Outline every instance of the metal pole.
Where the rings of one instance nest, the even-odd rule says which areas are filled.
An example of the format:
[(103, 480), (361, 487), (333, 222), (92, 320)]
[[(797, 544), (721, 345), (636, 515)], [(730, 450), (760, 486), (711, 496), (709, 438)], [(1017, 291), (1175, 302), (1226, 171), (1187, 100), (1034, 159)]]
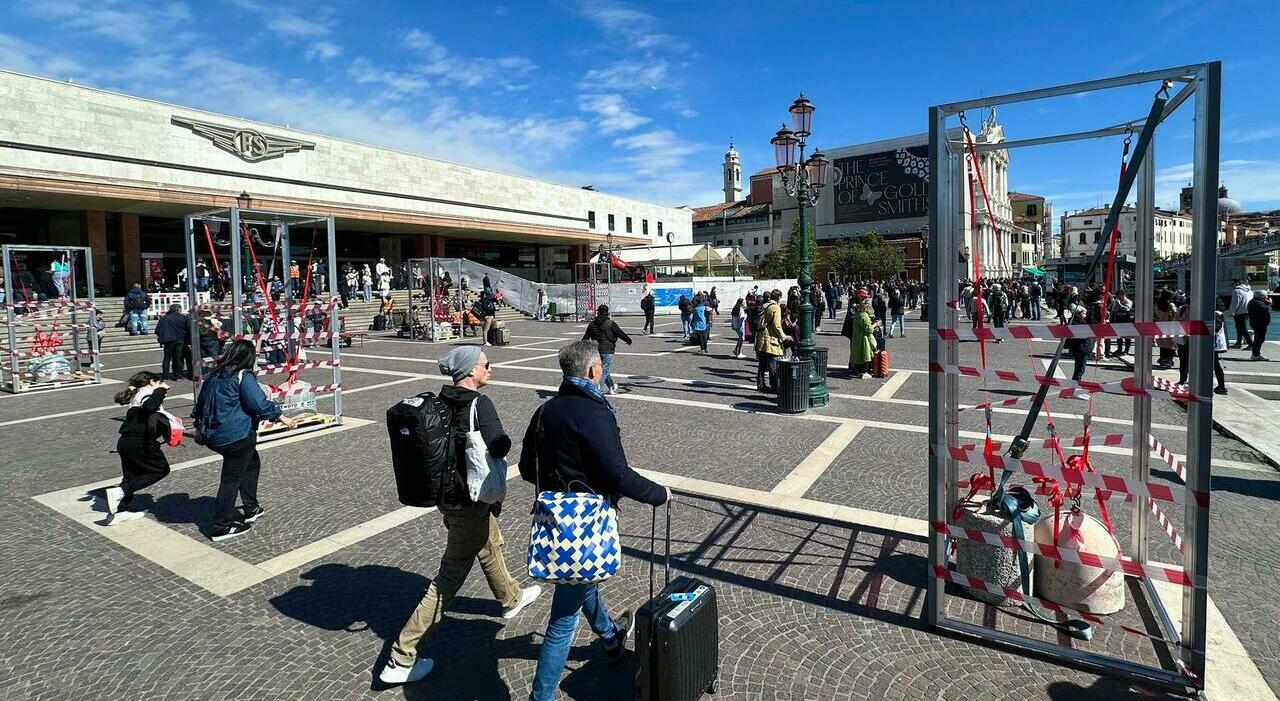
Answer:
[[(1204, 65), (1196, 74), (1193, 191), (1193, 245), (1190, 269), (1193, 274), (1193, 285), (1190, 291), (1192, 319), (1204, 321), (1213, 332), (1216, 295), (1216, 253), (1218, 214), (1216, 205), (1219, 161), (1221, 62), (1213, 62)], [(1185, 508), (1186, 537), (1183, 567), (1195, 586), (1183, 588), (1182, 631), (1185, 647), (1181, 649), (1182, 658), (1202, 685), (1204, 679), (1205, 665), (1209, 523), (1208, 507), (1188, 498)], [(1210, 489), (1212, 402), (1188, 402), (1187, 490), (1208, 494)], [(1213, 336), (1189, 336), (1190, 385), (1194, 395), (1209, 396), (1213, 354)]]
[[(335, 307), (330, 310), (330, 322), (329, 326), (330, 334), (331, 358), (334, 364), (332, 371), (333, 384), (337, 386), (334, 391), (334, 424), (342, 424), (342, 400), (340, 354), (341, 338), (339, 334), (340, 324), (339, 308)], [(335, 219), (330, 215), (326, 220), (327, 234), (327, 273), (329, 293), (332, 299), (333, 291), (337, 289), (336, 240)], [(411, 280), (409, 287), (409, 296), (412, 301), (413, 292)], [(412, 318), (410, 324), (412, 328)]]
[[(1154, 289), (1152, 270), (1153, 265), (1155, 173), (1153, 148), (1141, 164), (1137, 182), (1137, 224), (1135, 228), (1136, 260), (1134, 304), (1135, 322), (1152, 322)], [(1151, 399), (1147, 396), (1135, 396), (1133, 400), (1134, 434), (1132, 461), (1132, 476), (1135, 481), (1145, 484), (1150, 477), (1148, 438), (1150, 434), (1151, 414)], [(1147, 501), (1136, 497), (1132, 503), (1132, 536), (1130, 556), (1141, 563), (1147, 562)], [(1140, 336), (1135, 339), (1134, 359), (1134, 380), (1138, 387), (1149, 387), (1152, 373), (1151, 362), (1152, 336)]]
[[(947, 276), (954, 270), (954, 233), (950, 221), (949, 193), (950, 160), (945, 153), (946, 117), (937, 106), (929, 109), (930, 139), (930, 163), (929, 200), (931, 204), (929, 219), (929, 232), (941, 240), (929, 248), (930, 256), (928, 267), (930, 304), (928, 345), (930, 363), (943, 363), (944, 343), (936, 332), (941, 328), (953, 325), (946, 314)], [(931, 523), (946, 520), (946, 505), (950, 498), (945, 477), (947, 456), (933, 451), (932, 447), (944, 440), (948, 412), (945, 404), (947, 375), (931, 372), (928, 376), (929, 390), (929, 511)], [(945, 614), (944, 582), (928, 571), (927, 580), (926, 622), (931, 626), (936, 626)], [(929, 566), (947, 566), (946, 540), (942, 534), (930, 529), (928, 535)], [(855, 304), (855, 298), (851, 293), (849, 305)]]
[[(86, 275), (87, 294), (90, 304), (90, 320), (93, 326), (88, 334), (91, 357), (91, 366), (94, 383), (100, 383), (102, 366), (99, 360), (99, 333), (97, 327), (97, 320), (96, 295), (94, 273), (92, 263), (92, 253), (91, 248), (86, 247), (81, 249), (84, 256), (84, 268)], [(75, 282), (73, 274), (71, 282), (74, 297)]]
[(194, 218), (188, 215), (184, 219), (184, 244), (188, 273), (186, 283), (188, 302), (188, 331), (189, 339), (192, 350), (192, 361), (190, 370), (196, 396), (198, 396), (198, 388), (202, 377), (203, 355), (200, 342), (199, 327), (200, 316), (202, 312), (199, 308), (196, 285), (195, 261)]
[(232, 317), (233, 323), (232, 334), (236, 336), (243, 334), (243, 313), (242, 306), (243, 302), (240, 227), (240, 208), (231, 208), (229, 225), (230, 229), (229, 235), (231, 252), (232, 302)]
[[(799, 232), (800, 240), (800, 269), (797, 281), (800, 290), (800, 335), (796, 345), (796, 355), (799, 359), (808, 361), (809, 365), (808, 385), (809, 407), (825, 407), (830, 399), (825, 380), (819, 373), (814, 364), (815, 346), (813, 339), (813, 307), (810, 295), (813, 278), (811, 254), (809, 248), (807, 224), (805, 210), (812, 202), (805, 168), (802, 164), (796, 170)], [(804, 164), (805, 144), (801, 141), (798, 163)]]
[(0, 250), (0, 255), (3, 259), (3, 269), (7, 292), (5, 300), (6, 307), (7, 334), (9, 351), (8, 368), (10, 376), (10, 391), (15, 393), (20, 390), (19, 365), (17, 346), (16, 311), (15, 307), (18, 287), (12, 273), (10, 245), (4, 245)]

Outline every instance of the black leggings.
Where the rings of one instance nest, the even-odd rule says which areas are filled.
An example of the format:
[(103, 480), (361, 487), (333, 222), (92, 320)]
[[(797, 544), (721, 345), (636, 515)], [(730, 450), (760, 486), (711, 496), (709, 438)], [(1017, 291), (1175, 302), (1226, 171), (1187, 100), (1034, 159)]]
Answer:
[[(1178, 384), (1186, 384), (1188, 379), (1189, 347), (1185, 344), (1177, 345), (1177, 352), (1179, 360), (1179, 377)], [(1213, 355), (1214, 363), (1213, 370), (1217, 387), (1221, 388), (1225, 388), (1225, 375), (1224, 370), (1221, 364), (1221, 357), (1222, 353), (1214, 351)]]
[(124, 493), (119, 508), (125, 509), (132, 500), (134, 494), (158, 482), (170, 473), (170, 466), (158, 443), (140, 437), (122, 436), (117, 440), (117, 451), (120, 458), (123, 477), (120, 486)]

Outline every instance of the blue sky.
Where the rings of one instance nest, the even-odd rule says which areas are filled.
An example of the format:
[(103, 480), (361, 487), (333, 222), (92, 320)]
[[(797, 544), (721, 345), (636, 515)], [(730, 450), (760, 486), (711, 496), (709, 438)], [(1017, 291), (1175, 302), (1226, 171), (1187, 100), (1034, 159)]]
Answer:
[[(1248, 208), (1280, 208), (1280, 3), (1271, 1), (1063, 2), (665, 2), (353, 2), (46, 0), (0, 6), (0, 66), (438, 157), (671, 204), (707, 204), (720, 200), (720, 162), (730, 136), (742, 154), (746, 174), (773, 165), (768, 140), (801, 89), (816, 103), (813, 144), (832, 147), (922, 132), (930, 104), (1207, 60), (1224, 60), (1222, 180)], [(1121, 140), (1113, 139), (1016, 151), (1010, 169), (1011, 188), (1050, 196), (1059, 212), (1111, 200)], [(998, 113), (1010, 139), (1104, 126), (1145, 114), (1153, 90), (1141, 87), (1013, 107)], [(1191, 163), (1189, 109), (1167, 122), (1157, 143), (1158, 203), (1173, 205)], [(798, 8), (780, 20), (779, 7)]]

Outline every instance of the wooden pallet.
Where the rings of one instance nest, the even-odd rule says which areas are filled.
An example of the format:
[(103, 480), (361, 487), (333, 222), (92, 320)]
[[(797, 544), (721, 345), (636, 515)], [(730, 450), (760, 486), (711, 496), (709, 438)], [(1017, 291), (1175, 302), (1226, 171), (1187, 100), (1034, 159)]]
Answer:
[(320, 413), (313, 413), (297, 417), (298, 425), (291, 429), (281, 423), (268, 423), (258, 430), (259, 441), (271, 440), (299, 433), (317, 430), (328, 426), (336, 421), (336, 416)]

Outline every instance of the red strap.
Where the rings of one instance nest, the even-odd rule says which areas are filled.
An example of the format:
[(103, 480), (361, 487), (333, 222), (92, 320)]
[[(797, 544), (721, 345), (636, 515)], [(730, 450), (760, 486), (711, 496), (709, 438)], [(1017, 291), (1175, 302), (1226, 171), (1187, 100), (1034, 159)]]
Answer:
[(252, 245), (247, 224), (242, 224), (242, 233), (246, 246), (250, 252), (252, 264), (254, 269), (258, 284), (264, 296), (264, 302), (267, 306), (268, 312), (272, 318), (277, 318), (275, 307), (270, 295), (269, 290), (262, 274), (259, 263)]

